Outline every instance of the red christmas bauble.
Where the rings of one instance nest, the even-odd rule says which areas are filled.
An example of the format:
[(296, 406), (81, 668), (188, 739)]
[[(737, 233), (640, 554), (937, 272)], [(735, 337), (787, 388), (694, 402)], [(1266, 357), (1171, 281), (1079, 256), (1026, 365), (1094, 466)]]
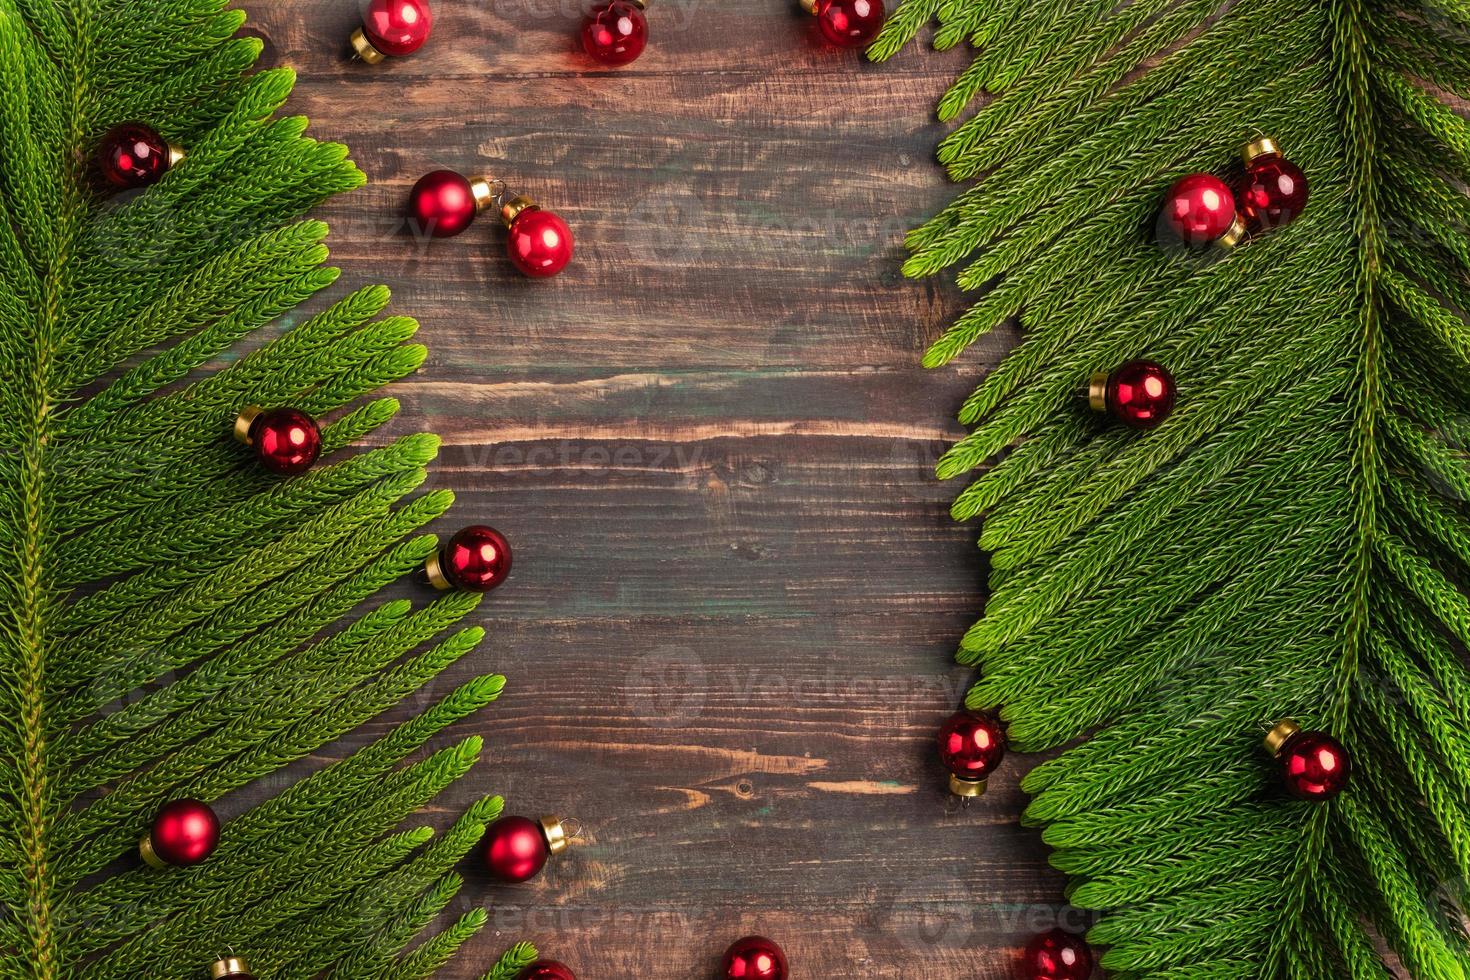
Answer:
[(145, 859), (148, 863), (181, 866), (197, 865), (207, 859), (217, 846), (220, 838), (220, 822), (212, 809), (201, 801), (186, 798), (172, 801), (164, 805), (156, 815), (149, 833), (140, 845)]
[(112, 127), (100, 140), (95, 155), (96, 170), (111, 186), (121, 189), (131, 189), (150, 185), (158, 181), (169, 168), (173, 159), (173, 152), (165, 139), (155, 130), (141, 123), (129, 122)]
[(259, 412), (249, 424), (248, 440), (262, 466), (275, 473), (283, 475), (294, 475), (305, 471), (313, 465), (321, 453), (322, 443), (320, 430), (316, 422), (308, 414), (293, 408), (277, 408)]
[(1125, 363), (1107, 376), (1105, 392), (1105, 408), (1111, 415), (1126, 425), (1138, 429), (1148, 429), (1157, 426), (1169, 415), (1173, 407), (1177, 389), (1171, 374), (1159, 364), (1146, 360), (1135, 360)]
[(727, 980), (788, 980), (788, 965), (784, 952), (778, 944), (768, 938), (753, 935), (741, 938), (731, 945), (724, 953), (722, 979)]
[(363, 16), (363, 32), (373, 47), (383, 54), (393, 56), (407, 55), (419, 49), (428, 39), (432, 30), (433, 16), (426, 0), (370, 0)]
[(519, 980), (576, 980), (575, 974), (566, 966), (560, 962), (549, 960), (538, 960), (520, 974)]
[(470, 591), (489, 592), (504, 582), (512, 567), (512, 553), (507, 539), (494, 528), (484, 525), (471, 525), (455, 533), (443, 546), (437, 556), (438, 571), (449, 586)]
[(941, 761), (954, 777), (967, 782), (979, 782), (984, 780), (997, 768), (1004, 757), (1006, 749), (1005, 735), (998, 721), (984, 714), (963, 710), (951, 715), (941, 726), (937, 737)]
[(1238, 220), (1234, 196), (1225, 182), (1210, 173), (1195, 173), (1182, 178), (1171, 187), (1166, 198), (1164, 213), (1173, 232), (1186, 244), (1198, 246), (1222, 240), (1226, 243), (1232, 243), (1228, 237)]
[(1351, 771), (1351, 762), (1349, 754), (1343, 745), (1330, 735), (1319, 731), (1302, 731), (1290, 737), (1281, 748), (1277, 756), (1285, 786), (1290, 793), (1300, 799), (1312, 801), (1324, 801), (1336, 796), (1347, 784)]
[(1252, 234), (1289, 224), (1305, 209), (1309, 192), (1307, 182), (1301, 170), (1274, 150), (1255, 156), (1247, 165), (1245, 174), (1239, 186), (1238, 197), (1241, 216)]
[(554, 276), (566, 266), (573, 256), (573, 237), (567, 224), (552, 212), (533, 206), (522, 209), (510, 223), (507, 248), (511, 262), (525, 275), (537, 278)]
[(647, 23), (642, 8), (629, 0), (608, 0), (592, 8), (581, 28), (582, 45), (587, 54), (598, 63), (612, 67), (625, 65), (637, 59), (644, 49), (647, 41)]
[(1033, 938), (1026, 947), (1023, 956), (1021, 974), (1022, 980), (1087, 980), (1093, 973), (1093, 958), (1089, 947), (1082, 938), (1059, 928), (1055, 928)]
[(465, 230), (475, 218), (478, 208), (470, 179), (452, 170), (439, 169), (427, 173), (416, 182), (409, 195), (408, 214), (410, 225), (416, 234), (442, 238), (455, 236)]
[(885, 18), (884, 0), (815, 0), (811, 7), (812, 13), (816, 16), (819, 31), (830, 44), (845, 47), (863, 47), (871, 43), (883, 26)]
[(506, 816), (498, 819), (487, 828), (483, 846), (483, 857), (488, 870), (503, 881), (517, 883), (526, 881), (541, 871), (550, 853), (550, 847), (541, 824), (522, 816)]

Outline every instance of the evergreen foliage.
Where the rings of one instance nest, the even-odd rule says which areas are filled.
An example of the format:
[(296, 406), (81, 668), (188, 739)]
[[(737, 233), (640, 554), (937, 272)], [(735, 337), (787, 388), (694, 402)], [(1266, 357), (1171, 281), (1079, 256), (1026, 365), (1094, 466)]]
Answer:
[[(887, 59), (937, 15), (937, 45), (974, 44), (977, 55), (939, 102), (941, 119), (962, 119), (938, 146), (953, 179), (974, 182), (907, 239), (912, 277), (959, 265), (958, 282), (978, 298), (927, 351), (926, 365), (943, 366), (1008, 318), (1019, 317), (1025, 339), (968, 398), (959, 417), (974, 428), (939, 463), (941, 477), (974, 475), (952, 508), (956, 519), (985, 517), (979, 543), (992, 554), (987, 613), (964, 637), (959, 658), (982, 672), (966, 703), (1001, 712), (1015, 749), (1070, 748), (1027, 773), (1028, 822), (1042, 826), (1075, 905), (1104, 913), (1090, 933), (1111, 978), (1424, 978), (1464, 978), (1470, 971), (1464, 916), (1470, 872), (1470, 597), (1470, 334), (1469, 127), (1453, 106), (1470, 97), (1470, 6), (1459, 0), (904, 0), (869, 54)], [(1188, 171), (1238, 173), (1237, 150), (1259, 135), (1272, 135), (1312, 182), (1305, 215), (1224, 255), (1187, 255), (1161, 246), (1154, 222), (1166, 187)], [(1287, 801), (1260, 744), (1271, 721), (1284, 716), (1337, 735), (1354, 754), (1353, 784), (1328, 805)], [(1074, 398), (1089, 376), (1137, 355), (1169, 364), (1181, 387), (1175, 414), (1145, 435), (1095, 422)]]
[[(0, 0), (0, 181), (7, 220), (0, 227), (0, 744), (0, 978), (202, 977), (213, 958), (233, 950), (267, 978), (427, 977), (486, 921), (483, 909), (434, 925), (462, 883), (454, 870), (502, 807), (498, 796), (478, 801), (444, 834), (401, 824), (475, 763), (479, 738), (424, 749), (439, 732), (497, 698), (504, 678), (485, 675), (446, 693), (429, 687), (440, 672), (473, 649), (484, 631), (457, 625), (476, 608), (477, 596), (372, 604), (375, 593), (419, 566), (436, 542), (419, 530), (451, 505), (448, 491), (418, 492), (438, 441), (420, 434), (352, 455), (347, 448), (391, 419), (398, 405), (371, 393), (414, 370), (425, 356), (410, 318), (384, 315), (386, 289), (360, 288), (291, 327), (294, 308), (333, 283), (320, 222), (298, 219), (314, 203), (364, 182), (344, 147), (305, 138), (305, 119), (275, 116), (294, 84), (289, 70), (250, 71), (261, 48), (220, 0)], [(201, 867), (158, 872), (139, 865), (134, 848), (161, 802), (186, 795), (213, 801), (270, 777), (288, 786), (227, 822), (219, 851)], [(245, 404), (288, 404), (334, 419), (324, 430), (328, 464), (288, 481), (266, 475), (230, 437), (231, 422)], [(126, 200), (94, 194), (85, 158), (107, 127), (142, 119), (190, 151), (156, 186)], [(279, 770), (412, 697), (424, 710), (354, 754), (290, 783)], [(503, 980), (535, 953), (520, 946), (486, 977)]]

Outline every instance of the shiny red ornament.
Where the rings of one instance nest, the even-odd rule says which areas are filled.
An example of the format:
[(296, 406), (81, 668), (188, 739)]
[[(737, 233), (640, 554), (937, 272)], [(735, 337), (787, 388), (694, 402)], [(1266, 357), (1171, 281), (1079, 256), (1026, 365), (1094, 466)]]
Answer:
[(428, 39), (432, 30), (433, 18), (431, 9), (425, 0), (370, 0), (364, 12), (362, 26), (352, 33), (351, 43), (354, 50), (366, 63), (377, 64), (389, 56), (405, 56), (419, 49)]
[(234, 430), (237, 439), (252, 448), (259, 463), (269, 471), (282, 475), (296, 475), (310, 468), (320, 456), (322, 445), (321, 432), (315, 420), (305, 412), (286, 407), (264, 410), (250, 406), (237, 417)]
[(1266, 745), (1276, 758), (1285, 787), (1294, 797), (1309, 801), (1326, 801), (1338, 795), (1348, 783), (1351, 773), (1351, 758), (1345, 747), (1329, 734), (1319, 731), (1303, 731), (1291, 720), (1282, 720), (1275, 725), (1267, 737)]
[(883, 0), (803, 0), (803, 6), (816, 17), (819, 31), (828, 43), (842, 47), (864, 47), (871, 43), (883, 26), (886, 14)]
[(635, 61), (645, 48), (647, 40), (647, 24), (643, 9), (643, 3), (638, 0), (606, 0), (592, 9), (584, 21), (580, 34), (583, 49), (594, 61), (609, 67), (619, 67)]
[(220, 837), (220, 822), (212, 809), (201, 801), (186, 798), (169, 802), (159, 810), (148, 834), (140, 840), (139, 848), (142, 858), (150, 865), (157, 868), (169, 866), (194, 866), (206, 860), (218, 845)]
[[(503, 211), (512, 213), (508, 226), (507, 252), (513, 265), (525, 275), (535, 278), (543, 278), (556, 275), (568, 264), (573, 254), (573, 239), (569, 227), (559, 216), (522, 198), (504, 207)], [(517, 202), (526, 202), (517, 207)]]
[(1082, 938), (1059, 928), (1054, 928), (1033, 938), (1024, 950), (1020, 974), (1021, 980), (1088, 980), (1093, 972), (1093, 958), (1090, 948)]
[(512, 554), (508, 541), (500, 532), (486, 525), (471, 525), (457, 532), (436, 552), (426, 560), (425, 571), (431, 584), (442, 590), (456, 588), (469, 591), (488, 592), (502, 584), (511, 570)]
[(141, 123), (129, 122), (112, 127), (99, 141), (94, 159), (97, 172), (111, 187), (119, 189), (132, 189), (150, 185), (158, 181), (169, 168), (183, 158), (183, 152), (170, 144), (155, 130)]
[(1252, 234), (1286, 225), (1296, 218), (1306, 207), (1309, 191), (1307, 182), (1301, 170), (1282, 156), (1274, 140), (1263, 138), (1246, 146), (1243, 153), (1246, 170), (1238, 189), (1238, 201), (1241, 216)]
[(576, 980), (575, 974), (566, 966), (560, 962), (548, 960), (538, 960), (521, 973), (518, 980)]
[(458, 235), (472, 223), (481, 206), (481, 199), (472, 180), (452, 170), (439, 169), (427, 173), (416, 182), (409, 195), (408, 218), (413, 231), (418, 235), (442, 238)]
[(1146, 360), (1134, 360), (1124, 364), (1109, 374), (1100, 372), (1093, 375), (1089, 387), (1089, 403), (1094, 411), (1107, 413), (1126, 425), (1136, 429), (1150, 429), (1160, 424), (1172, 412), (1178, 387), (1169, 371), (1157, 363)]
[(986, 779), (999, 765), (1005, 756), (1006, 744), (1004, 733), (998, 721), (984, 714), (963, 710), (952, 715), (941, 725), (937, 739), (941, 761), (951, 774), (950, 785), (951, 791), (960, 796), (978, 796), (984, 792)]
[(1166, 196), (1164, 215), (1171, 229), (1180, 240), (1191, 246), (1215, 244), (1228, 248), (1238, 244), (1246, 230), (1237, 213), (1234, 195), (1224, 181), (1210, 173), (1195, 173), (1182, 178), (1173, 185)]
[(788, 980), (788, 965), (784, 952), (776, 942), (765, 937), (753, 935), (741, 938), (731, 945), (724, 954), (721, 980)]
[(488, 871), (504, 882), (517, 883), (526, 881), (541, 871), (550, 855), (559, 854), (567, 847), (567, 836), (562, 822), (556, 817), (543, 817), (538, 822), (522, 816), (500, 817), (488, 827), (482, 845), (482, 856)]

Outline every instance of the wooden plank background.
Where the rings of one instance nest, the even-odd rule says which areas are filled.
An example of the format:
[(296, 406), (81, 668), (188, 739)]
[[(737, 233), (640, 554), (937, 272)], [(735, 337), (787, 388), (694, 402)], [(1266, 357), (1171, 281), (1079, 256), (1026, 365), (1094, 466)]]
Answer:
[[(528, 938), (587, 980), (709, 978), (727, 942), (752, 930), (780, 940), (798, 978), (1008, 978), (1014, 945), (1058, 920), (1062, 880), (1047, 868), (1036, 832), (1018, 827), (1020, 764), (1010, 764), (975, 806), (956, 807), (932, 753), (932, 733), (968, 683), (950, 652), (980, 607), (983, 566), (973, 536), (946, 516), (956, 486), (936, 482), (931, 464), (957, 434), (956, 406), (1014, 338), (998, 334), (947, 371), (923, 372), (918, 354), (964, 304), (951, 285), (902, 280), (900, 235), (952, 195), (933, 159), (934, 102), (965, 58), (915, 47), (884, 67), (815, 45), (795, 0), (652, 2), (650, 49), (628, 69), (595, 72), (572, 48), (583, 0), (436, 0), (436, 35), (418, 55), (371, 68), (343, 56), (357, 10), (344, 0), (246, 0), (248, 29), (266, 42), (265, 63), (294, 66), (301, 77), (289, 109), (310, 116), (315, 137), (347, 141), (371, 184), (322, 208), (344, 288), (384, 281), (395, 291), (395, 310), (419, 317), (431, 358), (395, 391), (406, 409), (390, 433), (435, 430), (446, 442), (432, 479), (459, 494), (453, 523), (490, 522), (509, 534), (518, 557), (512, 579), (482, 608), (488, 641), (405, 712), (477, 673), (498, 669), (510, 679), (501, 702), (454, 730), (486, 736), (486, 760), (429, 815), (444, 824), (476, 796), (503, 792), (513, 812), (577, 815), (588, 834), (532, 884), (495, 887), (471, 870), (455, 909), (488, 906), (492, 921), (445, 977), (476, 977), (511, 940)], [(402, 232), (402, 202), (414, 179), (436, 166), (496, 174), (566, 217), (577, 236), (576, 261), (558, 280), (532, 283), (509, 268), (500, 229), (486, 219), (460, 237), (426, 246)], [(394, 715), (356, 737), (379, 735)]]

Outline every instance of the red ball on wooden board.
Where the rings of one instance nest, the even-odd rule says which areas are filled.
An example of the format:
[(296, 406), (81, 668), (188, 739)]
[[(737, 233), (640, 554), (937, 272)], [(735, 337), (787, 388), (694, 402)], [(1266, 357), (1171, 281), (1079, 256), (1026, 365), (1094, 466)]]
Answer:
[(418, 180), (410, 191), (407, 210), (410, 227), (417, 235), (443, 238), (458, 235), (471, 225), (480, 208), (470, 178), (449, 169), (437, 169), (426, 174)]
[(217, 816), (207, 804), (190, 797), (167, 802), (155, 816), (149, 832), (140, 842), (140, 854), (147, 863), (159, 869), (168, 866), (185, 867), (200, 864), (214, 852), (220, 840), (221, 827)]
[(1033, 938), (1024, 949), (1019, 980), (1088, 980), (1093, 972), (1093, 958), (1090, 948), (1082, 938), (1059, 928), (1054, 928)]
[(496, 878), (509, 883), (519, 883), (531, 879), (544, 868), (549, 856), (561, 853), (568, 846), (568, 836), (562, 821), (556, 817), (546, 816), (537, 821), (521, 816), (510, 815), (499, 818), (488, 827), (481, 845), (481, 855), (487, 869)]
[(454, 588), (470, 591), (488, 592), (502, 584), (510, 572), (512, 564), (512, 552), (507, 539), (494, 528), (486, 525), (471, 525), (455, 533), (433, 554), (426, 560), (425, 570), (431, 584), (443, 590)]
[(985, 780), (997, 768), (1004, 757), (1006, 749), (1005, 735), (999, 722), (990, 716), (966, 710), (950, 715), (940, 727), (937, 739), (941, 761), (951, 774), (951, 791), (960, 796), (979, 796), (984, 790)]
[(538, 960), (521, 973), (518, 980), (576, 980), (575, 974), (566, 966), (560, 962), (549, 960)]
[(1210, 173), (1195, 173), (1183, 177), (1170, 188), (1165, 199), (1163, 215), (1172, 232), (1184, 243), (1193, 246), (1215, 244), (1232, 248), (1244, 235), (1245, 228), (1238, 215), (1234, 195), (1224, 181)]
[(122, 190), (140, 188), (157, 182), (170, 167), (183, 157), (183, 152), (172, 146), (154, 129), (141, 123), (127, 122), (113, 127), (100, 139), (94, 155), (94, 161), (97, 172), (110, 187)]
[(733, 943), (724, 954), (721, 975), (722, 980), (788, 980), (788, 965), (784, 952), (777, 943), (763, 936), (751, 935), (742, 938)]
[(870, 44), (883, 27), (886, 15), (883, 0), (803, 0), (803, 6), (817, 18), (817, 26), (822, 37), (830, 44), (841, 47), (865, 47)]
[(432, 31), (433, 14), (426, 0), (370, 0), (363, 11), (362, 26), (351, 34), (351, 43), (355, 52), (367, 63), (378, 64), (388, 56), (401, 57), (417, 51), (428, 39)]
[(634, 0), (607, 0), (594, 6), (583, 22), (580, 33), (582, 46), (587, 55), (598, 63), (608, 67), (619, 67), (635, 61), (645, 48), (647, 40), (647, 24), (642, 4)]
[(574, 246), (572, 234), (567, 224), (556, 214), (534, 205), (530, 205), (518, 210), (508, 225), (507, 252), (512, 264), (522, 273), (533, 278), (544, 278), (556, 275), (566, 267), (573, 255)]

